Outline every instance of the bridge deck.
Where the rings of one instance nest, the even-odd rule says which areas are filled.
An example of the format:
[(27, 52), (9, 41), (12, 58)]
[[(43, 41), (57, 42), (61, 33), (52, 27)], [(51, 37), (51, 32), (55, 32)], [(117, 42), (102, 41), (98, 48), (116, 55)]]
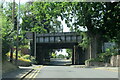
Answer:
[(45, 34), (36, 34), (36, 43), (74, 43), (79, 42), (83, 39), (82, 38), (78, 33), (72, 32), (66, 32), (64, 33), (51, 33), (47, 34), (49, 33)]

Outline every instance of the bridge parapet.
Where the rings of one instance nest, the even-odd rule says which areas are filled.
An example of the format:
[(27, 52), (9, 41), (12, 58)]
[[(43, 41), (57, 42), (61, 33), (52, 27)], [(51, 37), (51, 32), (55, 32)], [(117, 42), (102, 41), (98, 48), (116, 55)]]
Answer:
[(65, 32), (63, 33), (51, 33), (47, 34), (49, 33), (43, 34), (36, 34), (36, 43), (76, 43), (81, 41), (82, 40), (82, 36), (80, 34), (73, 32)]

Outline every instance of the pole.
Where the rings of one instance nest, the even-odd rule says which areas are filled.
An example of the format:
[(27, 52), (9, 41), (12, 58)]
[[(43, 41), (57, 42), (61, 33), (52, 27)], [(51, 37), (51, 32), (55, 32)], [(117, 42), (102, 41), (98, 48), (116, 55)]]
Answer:
[(18, 38), (19, 34), (19, 25), (20, 13), (19, 15), (20, 11), (20, 0), (19, 1), (18, 8), (18, 12), (17, 25), (17, 31), (16, 35), (17, 33), (16, 45), (16, 60), (15, 58), (16, 62), (16, 66), (17, 65), (18, 57), (19, 43), (19, 38), (18, 40), (19, 36)]
[(73, 46), (72, 53), (72, 65), (74, 65), (75, 58), (74, 55), (75, 57), (74, 52), (74, 48)]
[(37, 33), (33, 32), (33, 36), (32, 47), (33, 45), (32, 50), (32, 54), (36, 59), (36, 34)]
[(36, 59), (36, 32), (34, 32), (34, 56)]
[(13, 45), (11, 43), (11, 47), (10, 56), (10, 61), (12, 64), (13, 58)]
[[(14, 21), (15, 13), (15, 0), (13, 0), (12, 13), (12, 17), (13, 29), (15, 26), (15, 19)], [(13, 45), (12, 44), (14, 43), (11, 43), (11, 47), (10, 58), (10, 62), (14, 61), (13, 60)], [(12, 40), (13, 42), (13, 39)]]

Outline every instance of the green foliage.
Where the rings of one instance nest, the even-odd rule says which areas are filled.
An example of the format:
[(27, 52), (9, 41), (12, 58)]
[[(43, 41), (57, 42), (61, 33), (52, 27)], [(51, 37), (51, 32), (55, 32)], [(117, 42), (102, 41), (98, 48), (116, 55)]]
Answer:
[(22, 7), (28, 10), (22, 11), (24, 12), (23, 16), (22, 20), (23, 18), (23, 22), (22, 25), (24, 30), (29, 31), (41, 33), (47, 33), (59, 31), (63, 31), (62, 30), (60, 21), (57, 20), (59, 14), (60, 16), (61, 12), (61, 7), (59, 6), (62, 6), (58, 3), (53, 2), (55, 3), (53, 3), (45, 2), (33, 2), (32, 5), (28, 3), (26, 4), (27, 5)]
[[(67, 12), (66, 14), (65, 11), (62, 11), (61, 16), (64, 20), (65, 19), (66, 24), (73, 29), (75, 30), (73, 31), (79, 31), (79, 27), (87, 28), (88, 32), (89, 37), (90, 36), (93, 36), (97, 34), (100, 34), (103, 38), (107, 40), (114, 39), (115, 39), (117, 34), (118, 34), (120, 29), (119, 28), (120, 24), (119, 23), (119, 13), (120, 12), (116, 11), (120, 9), (119, 6), (120, 4), (118, 3), (104, 2), (102, 3), (98, 2), (94, 3), (94, 2), (87, 3), (83, 2), (84, 3), (78, 2), (75, 2), (71, 3), (60, 3), (64, 5), (64, 10), (68, 11)], [(72, 19), (75, 19), (75, 21), (73, 22), (72, 21)], [(71, 27), (71, 21), (73, 23), (72, 25)]]
[(6, 18), (5, 15), (2, 13), (1, 12), (2, 16), (2, 32), (1, 30), (2, 34), (2, 53), (4, 54), (8, 52), (10, 48), (10, 42), (11, 42), (9, 38), (8, 37), (10, 36), (6, 36), (10, 33), (12, 26), (10, 25), (10, 21), (7, 20), (7, 16)]
[(111, 56), (116, 55), (117, 55), (117, 52), (111, 51), (114, 49), (107, 49), (105, 53), (100, 53), (98, 56), (98, 58), (105, 62), (109, 62), (111, 57)]
[[(27, 55), (23, 55), (20, 50), (18, 53), (18, 60), (25, 61), (25, 62), (29, 62), (36, 63), (35, 58), (33, 56)], [(14, 50), (13, 57), (14, 60), (16, 58), (16, 54)], [(10, 56), (10, 52), (9, 52), (6, 54), (9, 59)]]
[(118, 48), (120, 48), (120, 33), (119, 31), (117, 35), (117, 39), (116, 43), (118, 44)]
[[(10, 49), (13, 44), (14, 41), (15, 43), (14, 39), (16, 38), (16, 30), (13, 30), (16, 28), (13, 27), (12, 18), (12, 14), (11, 16), (12, 12), (12, 3), (6, 2), (4, 3), (0, 3), (2, 4), (1, 7), (2, 5), (0, 12), (2, 19), (0, 19), (1, 21), (0, 22), (2, 22), (1, 27), (2, 25), (2, 32), (1, 30), (2, 38), (2, 52), (4, 58), (5, 56), (5, 54), (9, 52)], [(15, 16), (17, 16), (16, 14)]]
[(99, 58), (103, 59), (104, 62), (109, 62), (110, 61), (110, 57), (113, 56), (118, 55), (117, 49), (113, 47), (114, 48), (110, 48), (106, 49), (105, 53), (101, 53), (99, 56)]
[(66, 51), (68, 54), (68, 56), (66, 57), (71, 58), (72, 56), (72, 49), (66, 49)]
[(64, 58), (66, 57), (64, 55), (60, 54), (56, 57), (59, 58), (65, 59)]
[(104, 62), (108, 62), (109, 59), (111, 55), (109, 54), (111, 53), (101, 53), (99, 56), (100, 59)]
[[(18, 57), (21, 57), (22, 56), (21, 51), (18, 51)], [(16, 56), (16, 49), (13, 53), (13, 58), (17, 57)], [(8, 56), (6, 57), (10, 57), (10, 52), (9, 52), (5, 54)]]
[(18, 59), (18, 60), (26, 62), (31, 62), (29, 59), (19, 58)]
[(100, 58), (91, 58), (93, 59), (89, 59), (84, 62), (103, 62), (104, 60)]
[[(1, 15), (0, 15), (2, 18), (1, 20), (0, 18), (0, 22), (2, 22), (2, 26), (1, 24), (2, 28), (2, 32), (1, 30), (2, 36), (2, 52), (4, 57), (5, 55), (5, 54), (9, 52), (11, 47), (14, 47), (16, 44), (16, 40), (17, 36), (16, 33), (16, 29), (17, 23), (14, 23), (13, 25), (12, 16), (12, 9), (13, 3), (8, 2), (4, 2), (4, 4), (3, 2), (1, 6), (4, 6), (0, 8), (1, 9), (0, 12)], [(24, 43), (24, 34), (23, 36), (24, 32), (24, 31), (21, 30), (20, 33), (22, 33), (18, 35), (19, 41), (19, 45), (23, 45), (21, 44)], [(17, 18), (17, 8), (18, 10), (17, 5), (15, 2), (15, 13), (14, 18), (15, 16), (15, 21), (18, 21), (16, 20)]]
[(83, 35), (82, 42), (79, 43), (79, 45), (83, 48), (88, 48), (90, 40), (85, 32), (82, 32), (81, 35), (82, 37)]
[(24, 59), (29, 61), (33, 63), (36, 63), (35, 58), (33, 56), (27, 55), (23, 55), (25, 56), (21, 56), (21, 59)]
[(22, 58), (26, 59), (30, 59), (30, 55), (26, 55), (22, 56)]
[(103, 53), (98, 54), (98, 57), (96, 58), (94, 58), (86, 60), (86, 61), (90, 62), (89, 61), (102, 62), (108, 62), (109, 64), (111, 56), (114, 56), (118, 54), (116, 50), (114, 49), (116, 48), (111, 48), (109, 49), (110, 48), (106, 49), (107, 50)]
[(52, 58), (56, 58), (56, 53), (52, 53), (52, 57), (51, 55)]
[[(23, 30), (20, 32), (24, 32), (20, 34), (22, 35), (19, 35), (19, 39), (21, 40), (21, 44), (23, 43), (27, 43), (27, 42), (24, 38), (23, 34), (27, 31), (30, 31), (40, 33), (41, 33), (62, 32), (63, 28), (62, 27), (62, 23), (58, 20), (56, 19), (59, 17), (66, 22), (67, 26), (74, 30), (75, 31), (80, 31), (79, 29), (80, 27), (87, 28), (87, 35), (84, 33), (80, 35), (83, 35), (83, 42), (79, 44), (86, 49), (89, 44), (90, 40), (90, 39), (87, 38), (98, 34), (100, 34), (101, 35), (103, 40), (106, 39), (107, 41), (111, 39), (115, 39), (118, 43), (119, 45), (120, 37), (119, 39), (120, 27), (119, 29), (120, 23), (119, 14), (120, 4), (118, 3), (104, 2), (96, 3), (92, 2), (88, 3), (74, 2), (70, 3), (66, 2), (34, 2), (32, 3), (28, 3), (24, 5), (21, 5), (21, 15), (20, 15), (23, 21), (21, 25)], [(2, 14), (2, 19), (0, 22), (2, 22), (2, 37), (3, 45), (2, 49), (4, 54), (8, 52), (9, 52), (11, 44), (16, 41), (16, 27), (17, 26), (13, 27), (12, 20), (12, 14), (11, 16), (12, 10), (12, 3), (7, 3), (6, 7), (2, 7), (2, 9), (0, 12), (1, 16)], [(15, 21), (17, 21), (17, 7), (15, 7)], [(109, 56), (109, 54), (107, 53), (105, 54), (100, 54), (102, 55), (101, 57)], [(68, 51), (69, 55), (70, 58), (71, 56), (71, 51)], [(116, 53), (111, 53), (112, 55), (116, 55)], [(73, 20), (74, 18), (74, 22)]]
[(20, 48), (29, 48), (29, 45), (21, 45)]

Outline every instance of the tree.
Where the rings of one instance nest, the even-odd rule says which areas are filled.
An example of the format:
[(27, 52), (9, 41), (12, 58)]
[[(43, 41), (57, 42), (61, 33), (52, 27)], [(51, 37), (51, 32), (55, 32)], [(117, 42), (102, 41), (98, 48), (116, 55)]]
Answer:
[[(16, 7), (15, 5), (14, 14), (15, 14), (13, 17), (12, 13), (13, 15), (13, 6), (12, 8), (13, 4), (14, 3), (8, 2), (3, 2), (0, 9), (1, 9), (0, 12), (0, 13), (2, 17), (1, 21), (2, 23), (2, 32), (1, 30), (2, 36), (2, 49), (3, 57), (4, 57), (6, 53), (10, 51), (10, 49), (14, 47), (16, 45), (16, 41), (17, 35), (16, 36), (17, 28), (17, 5), (15, 2)], [(21, 30), (22, 33), (18, 36), (19, 38), (19, 39), (20, 44), (22, 40), (23, 42), (23, 34), (24, 34)], [(14, 17), (14, 22), (13, 20)], [(3, 6), (4, 5), (6, 6)]]
[(51, 57), (54, 58), (56, 58), (56, 53), (52, 52), (52, 53)]
[[(28, 4), (25, 5), (30, 5), (29, 9), (26, 11), (25, 11), (24, 15), (22, 19), (23, 19), (23, 24), (22, 22), (23, 29), (28, 31), (32, 31), (35, 32), (33, 31), (40, 33), (47, 33), (56, 32), (56, 30), (58, 31), (62, 31), (61, 24), (61, 22), (57, 20), (58, 16), (59, 14), (60, 16), (60, 11), (61, 10), (57, 9), (59, 5), (56, 3), (40, 2), (33, 2), (32, 5)], [(57, 30), (58, 29), (60, 30)]]
[[(57, 19), (59, 17), (66, 22), (67, 26), (74, 30), (74, 31), (78, 32), (80, 27), (87, 28), (87, 30), (86, 34), (89, 42), (89, 46), (87, 47), (89, 54), (92, 53), (94, 54), (90, 57), (96, 57), (96, 53), (100, 53), (101, 51), (101, 47), (103, 42), (108, 41), (112, 39), (117, 39), (116, 35), (118, 34), (120, 29), (119, 28), (119, 12), (116, 10), (119, 10), (119, 3), (103, 2), (88, 2), (90, 3), (73, 2), (67, 3), (69, 2), (60, 2), (58, 3), (54, 2), (48, 3), (50, 2), (33, 2), (29, 12), (26, 12), (27, 14), (29, 13), (29, 15), (24, 16), (23, 21), (23, 27), (25, 23), (25, 27), (27, 22), (27, 28), (28, 28), (32, 31), (35, 31), (41, 33), (45, 33), (54, 32), (58, 27), (61, 31), (61, 28), (59, 28), (61, 24)], [(33, 27), (31, 28), (29, 28), (30, 25), (31, 27), (31, 23)], [(54, 28), (53, 26), (57, 26), (56, 25), (58, 26)], [(33, 21), (33, 23), (30, 22)], [(114, 27), (115, 29), (115, 30), (113, 29)], [(30, 18), (31, 17), (33, 18)], [(32, 19), (34, 20), (31, 20)], [(113, 22), (115, 23), (112, 23)], [(118, 33), (115, 33), (116, 32)]]
[(66, 51), (68, 54), (68, 58), (71, 58), (72, 56), (72, 49), (66, 49)]
[[(89, 51), (87, 52), (93, 53), (92, 57), (96, 57), (96, 55), (94, 54), (101, 52), (101, 46), (102, 42), (112, 40), (110, 39), (115, 39), (116, 35), (118, 35), (114, 32), (116, 31), (117, 32), (120, 30), (118, 26), (119, 26), (119, 20), (118, 22), (119, 15), (117, 14), (119, 14), (117, 10), (119, 10), (119, 3), (109, 3), (111, 2), (107, 3), (108, 2), (104, 3), (93, 3), (95, 2), (85, 3), (76, 2), (74, 3), (66, 3), (70, 5), (67, 5), (66, 9), (67, 13), (63, 12), (62, 17), (66, 19), (67, 26), (68, 24), (69, 26), (74, 18), (74, 22), (71, 24), (74, 25), (70, 27), (73, 27), (74, 26), (75, 31), (79, 31), (79, 27), (82, 27), (87, 28), (88, 32), (87, 30), (87, 35), (89, 39), (88, 39), (90, 43), (89, 44), (89, 49), (88, 47)], [(115, 30), (113, 29), (114, 27), (115, 29)], [(107, 25), (110, 24), (112, 25)], [(64, 16), (65, 15), (67, 16)], [(113, 22), (115, 23), (112, 23)]]
[[(4, 58), (6, 53), (10, 50), (11, 40), (14, 34), (12, 26), (13, 25), (12, 22), (10, 15), (10, 13), (11, 7), (9, 6), (6, 7), (8, 8), (3, 7), (4, 2), (1, 6), (2, 6), (0, 12), (2, 19), (1, 18), (2, 26), (2, 32), (1, 30), (2, 36), (2, 48), (3, 60)], [(6, 5), (10, 5), (10, 3), (6, 3)], [(7, 15), (6, 13), (7, 11)]]
[(56, 57), (59, 58), (63, 58), (61, 59), (65, 58), (65, 56), (61, 54), (60, 54)]

